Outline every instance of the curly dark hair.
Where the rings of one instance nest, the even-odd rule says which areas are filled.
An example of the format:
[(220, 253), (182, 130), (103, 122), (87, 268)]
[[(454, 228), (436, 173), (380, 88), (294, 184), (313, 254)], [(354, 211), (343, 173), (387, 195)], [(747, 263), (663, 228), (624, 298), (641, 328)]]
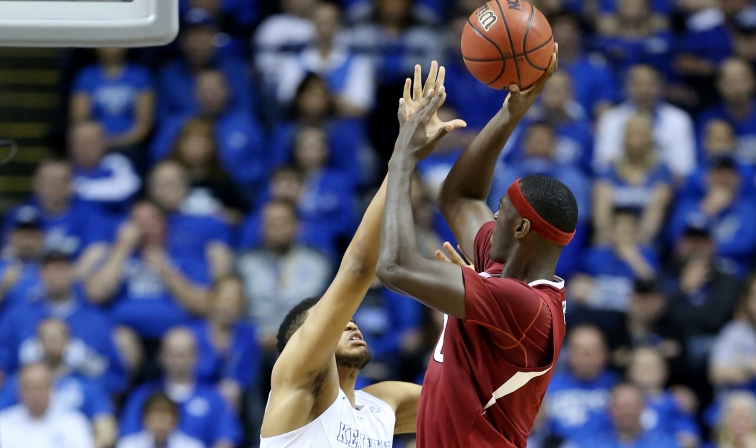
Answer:
[(277, 335), (277, 344), (276, 346), (279, 353), (283, 352), (286, 345), (294, 333), (301, 327), (305, 320), (309, 311), (320, 299), (320, 297), (312, 297), (303, 300), (293, 307), (287, 314), (280, 326)]
[(549, 177), (537, 175), (524, 176), (520, 181), (520, 186), (522, 193), (536, 212), (551, 225), (564, 232), (574, 232), (578, 221), (578, 207), (574, 195), (564, 183)]

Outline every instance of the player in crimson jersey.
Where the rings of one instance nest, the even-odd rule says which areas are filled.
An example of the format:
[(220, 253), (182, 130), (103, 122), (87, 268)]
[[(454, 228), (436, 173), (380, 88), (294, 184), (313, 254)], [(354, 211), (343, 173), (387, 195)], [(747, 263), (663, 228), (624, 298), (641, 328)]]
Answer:
[(510, 86), (510, 95), (501, 109), (457, 160), (440, 191), (439, 207), (453, 230), (463, 252), (474, 255), (474, 270), (435, 260), (426, 260), (418, 252), (410, 200), (411, 177), (417, 161), (428, 153), (426, 124), (432, 114), (430, 106), (445, 100), (445, 89), (430, 93), (420, 105), (405, 97), (398, 113), (413, 115), (401, 128), (390, 164), (377, 273), (381, 281), (392, 290), (408, 295), (445, 314), (444, 329), (429, 364), (419, 404), (417, 426), (417, 446), (421, 448), (463, 448), (510, 447), (525, 448), (528, 435), (545, 393), (565, 334), (565, 282), (553, 275), (562, 249), (572, 238), (578, 217), (576, 199), (563, 183), (541, 176), (531, 176), (515, 181), (501, 200), (499, 210), (495, 216), (486, 203), (498, 157), (508, 138), (555, 70), (557, 61), (556, 49), (548, 70), (535, 86), (521, 93), (516, 86)]

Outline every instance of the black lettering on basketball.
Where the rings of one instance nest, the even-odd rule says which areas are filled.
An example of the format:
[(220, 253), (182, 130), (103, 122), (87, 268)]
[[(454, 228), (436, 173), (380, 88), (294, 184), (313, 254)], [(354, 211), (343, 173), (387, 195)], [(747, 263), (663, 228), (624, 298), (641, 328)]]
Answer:
[(521, 11), (521, 5), (519, 0), (507, 0), (507, 9)]
[(483, 27), (485, 31), (488, 31), (490, 28), (498, 19), (494, 12), (490, 9), (487, 4), (481, 7), (477, 12), (479, 24)]

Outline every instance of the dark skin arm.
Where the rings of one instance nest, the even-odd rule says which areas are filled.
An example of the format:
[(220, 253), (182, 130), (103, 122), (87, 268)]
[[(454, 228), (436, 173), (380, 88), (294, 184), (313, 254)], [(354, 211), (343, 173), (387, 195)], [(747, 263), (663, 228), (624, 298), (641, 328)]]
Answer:
[(482, 225), (493, 219), (493, 214), (487, 203), (497, 161), (507, 141), (515, 128), (543, 89), (547, 81), (556, 70), (558, 49), (557, 45), (549, 67), (539, 81), (529, 89), (521, 92), (515, 84), (509, 87), (510, 93), (502, 108), (488, 123), (456, 161), (443, 184), (437, 200), (438, 207), (451, 229), (460, 246), (461, 251), (468, 256), (473, 253), (473, 247), (475, 236)]
[[(417, 111), (401, 128), (389, 166), (388, 182), (381, 237), (381, 249), (376, 273), (383, 284), (393, 291), (407, 295), (434, 309), (459, 318), (465, 319), (465, 291), (461, 267), (441, 261), (423, 259), (418, 250), (410, 199), (412, 174), (418, 161), (431, 151), (448, 130), (442, 127), (430, 140), (425, 130), (430, 118), (446, 99), (445, 88), (429, 91)], [(516, 87), (510, 87), (510, 94), (503, 109), (481, 133), (455, 164), (441, 192), (442, 198), (446, 189), (445, 216), (459, 240), (463, 252), (472, 253), (475, 234), (484, 223), (493, 219), (493, 214), (485, 201), (492, 181), (494, 164), (502, 147), (517, 121), (523, 116), (556, 68), (556, 51), (548, 70), (533, 88), (521, 93)], [(460, 210), (451, 210), (453, 204)], [(400, 106), (400, 118), (404, 109)]]

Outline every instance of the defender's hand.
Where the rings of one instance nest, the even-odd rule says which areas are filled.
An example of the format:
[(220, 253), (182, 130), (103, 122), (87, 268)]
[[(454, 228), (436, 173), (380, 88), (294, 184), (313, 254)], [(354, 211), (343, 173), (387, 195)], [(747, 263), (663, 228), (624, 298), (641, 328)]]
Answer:
[(435, 256), (438, 260), (456, 264), (460, 266), (469, 268), (474, 269), (473, 265), (462, 252), (458, 244), (456, 251), (448, 241), (443, 244), (443, 247), (446, 252), (446, 254), (440, 250), (435, 251)]
[(426, 130), (430, 120), (444, 102), (446, 97), (445, 87), (441, 86), (439, 90), (430, 89), (424, 97), (421, 103), (414, 113), (412, 117), (408, 118), (404, 106), (404, 98), (400, 99), (398, 114), (399, 120), (404, 123), (401, 127), (395, 145), (392, 161), (409, 161), (416, 163), (429, 155), (434, 150), (441, 138), (455, 128), (451, 123), (447, 123), (437, 129), (435, 133), (428, 135)]
[(556, 71), (558, 67), (558, 44), (555, 44), (554, 50), (548, 68), (535, 84), (526, 90), (522, 91), (516, 84), (509, 85), (509, 94), (506, 99), (504, 105), (511, 116), (515, 117), (522, 118), (534, 102), (537, 97), (542, 91), (546, 83)]
[[(405, 112), (403, 121), (400, 115), (400, 126), (413, 116), (423, 99), (431, 89), (437, 92), (444, 85), (445, 77), (445, 67), (439, 66), (437, 62), (433, 60), (425, 85), (421, 88), (422, 83), (421, 78), (421, 67), (419, 64), (415, 66), (414, 75), (414, 82), (407, 77), (404, 87), (403, 98)], [(437, 113), (434, 113), (430, 119), (425, 131), (429, 137), (435, 134), (441, 128), (451, 124), (452, 129), (463, 128), (467, 126), (466, 122), (460, 119), (456, 119), (446, 122), (440, 120)]]

